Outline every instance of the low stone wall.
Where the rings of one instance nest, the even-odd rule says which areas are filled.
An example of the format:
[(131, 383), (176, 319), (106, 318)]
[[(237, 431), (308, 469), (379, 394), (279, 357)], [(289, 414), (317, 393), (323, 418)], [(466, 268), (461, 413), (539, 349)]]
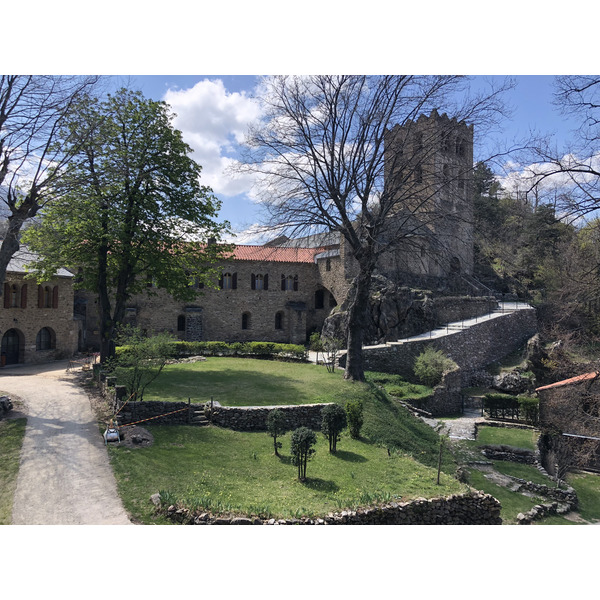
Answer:
[(486, 458), (491, 460), (508, 461), (523, 464), (535, 465), (538, 461), (537, 453), (531, 450), (501, 445), (485, 445), (479, 447)]
[(140, 401), (142, 402), (129, 402), (122, 408), (118, 414), (118, 419), (119, 425), (124, 425), (148, 419), (152, 419), (149, 424), (168, 425), (181, 425), (190, 424), (191, 420), (191, 413), (195, 410), (203, 410), (204, 405), (190, 404), (183, 402)]
[[(319, 518), (285, 519), (261, 519), (257, 517), (233, 515), (217, 515), (207, 512), (194, 513), (188, 509), (174, 506), (164, 507), (165, 515), (175, 522), (183, 524), (208, 525), (499, 525), (503, 523), (500, 517), (501, 504), (493, 496), (476, 491), (470, 493), (430, 499), (419, 498), (410, 502), (390, 502), (383, 505), (333, 513)], [(155, 504), (160, 504), (156, 493), (152, 499)]]
[(305, 426), (314, 429), (320, 429), (322, 420), (321, 412), (327, 404), (308, 404), (306, 405), (274, 406), (258, 407), (231, 407), (217, 406), (211, 411), (210, 420), (215, 425), (241, 431), (265, 431), (268, 414), (273, 410), (278, 409), (283, 413), (286, 424), (290, 430), (301, 426)]

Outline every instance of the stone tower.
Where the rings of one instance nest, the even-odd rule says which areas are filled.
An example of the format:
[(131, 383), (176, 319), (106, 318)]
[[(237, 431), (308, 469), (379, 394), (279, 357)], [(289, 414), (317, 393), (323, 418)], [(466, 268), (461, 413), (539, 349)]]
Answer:
[[(406, 272), (435, 278), (456, 279), (461, 273), (471, 275), (473, 268), (473, 211), (472, 188), (473, 152), (473, 126), (433, 111), (428, 117), (423, 115), (416, 120), (395, 127), (389, 132), (386, 142), (386, 184), (397, 200), (396, 215), (411, 227), (413, 246), (405, 251), (413, 257), (403, 259)], [(396, 262), (402, 261), (396, 256)]]

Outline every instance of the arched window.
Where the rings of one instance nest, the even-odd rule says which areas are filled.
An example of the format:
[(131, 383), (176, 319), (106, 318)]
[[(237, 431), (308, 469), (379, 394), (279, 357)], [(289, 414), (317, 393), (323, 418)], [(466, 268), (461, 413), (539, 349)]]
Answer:
[(36, 339), (36, 350), (41, 351), (53, 349), (55, 348), (55, 336), (53, 330), (50, 328), (43, 327), (37, 334)]
[(177, 331), (185, 331), (186, 325), (186, 320), (185, 315), (179, 315), (177, 319)]
[(466, 145), (465, 140), (461, 138), (457, 138), (456, 143), (456, 154), (460, 157), (464, 157), (466, 154)]
[(250, 329), (251, 325), (251, 314), (248, 312), (246, 312), (242, 314), (242, 329), (245, 330)]
[(279, 330), (283, 329), (283, 321), (284, 315), (282, 311), (280, 311), (275, 314), (275, 330)]

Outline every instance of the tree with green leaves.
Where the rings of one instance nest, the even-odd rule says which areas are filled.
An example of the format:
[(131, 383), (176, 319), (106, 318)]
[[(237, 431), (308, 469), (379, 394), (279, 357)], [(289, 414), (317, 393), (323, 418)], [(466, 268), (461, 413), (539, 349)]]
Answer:
[(329, 452), (334, 454), (337, 450), (337, 443), (340, 439), (340, 435), (347, 425), (347, 417), (346, 412), (343, 407), (337, 404), (331, 404), (324, 407), (321, 412), (322, 420), (321, 431), (328, 440), (329, 444)]
[(456, 364), (440, 350), (435, 350), (434, 346), (428, 346), (423, 352), (416, 357), (414, 367), (414, 372), (418, 379), (425, 385), (432, 387), (440, 383), (444, 374), (457, 366)]
[(60, 265), (78, 272), (76, 286), (98, 294), (99, 323), (102, 362), (114, 354), (114, 334), (124, 318), (127, 302), (133, 295), (162, 288), (177, 299), (191, 301), (198, 294), (192, 283), (200, 282), (215, 286), (216, 272), (213, 265), (229, 247), (215, 243), (227, 229), (227, 224), (216, 223), (220, 203), (209, 188), (200, 184), (201, 167), (190, 157), (191, 149), (172, 125), (173, 116), (167, 104), (146, 99), (138, 92), (123, 89), (102, 100), (87, 98), (76, 105), (61, 130), (61, 143), (78, 145), (67, 173), (55, 187), (56, 199), (43, 210), (39, 222), (27, 231), (23, 241), (41, 258), (33, 265), (38, 280), (47, 280)]
[(354, 439), (360, 439), (360, 432), (364, 422), (363, 408), (363, 404), (361, 400), (360, 399), (347, 401), (345, 406), (350, 436)]
[(108, 361), (108, 367), (115, 372), (119, 384), (125, 385), (128, 398), (133, 401), (138, 400), (142, 401), (145, 389), (160, 375), (172, 353), (172, 344), (175, 340), (170, 334), (163, 332), (149, 336), (145, 336), (138, 327), (127, 326), (120, 329), (115, 340), (119, 350), (114, 357)]
[(289, 429), (284, 412), (280, 409), (274, 409), (268, 413), (266, 424), (269, 435), (273, 438), (274, 452), (276, 456), (279, 456), (278, 449), (282, 448), (282, 443), (278, 441), (278, 438), (284, 435)]
[(302, 481), (306, 480), (307, 463), (317, 451), (313, 447), (316, 443), (316, 433), (309, 428), (302, 426), (293, 431), (291, 438), (291, 449), (292, 461), (298, 468), (298, 479)]

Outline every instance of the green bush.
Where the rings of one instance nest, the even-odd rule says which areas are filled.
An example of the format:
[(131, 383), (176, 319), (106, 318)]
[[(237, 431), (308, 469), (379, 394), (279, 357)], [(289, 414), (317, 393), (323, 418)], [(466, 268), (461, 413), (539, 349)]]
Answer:
[(313, 447), (317, 441), (315, 432), (304, 426), (293, 431), (291, 438), (291, 447), (292, 463), (298, 467), (298, 478), (303, 482), (306, 478), (306, 471), (307, 463), (315, 453), (315, 449)]
[(362, 426), (364, 422), (363, 408), (363, 404), (361, 400), (357, 399), (346, 402), (346, 412), (348, 425), (350, 436), (354, 439), (359, 439)]
[(539, 410), (539, 399), (525, 396), (514, 396), (506, 394), (494, 393), (484, 395), (484, 407), (493, 418), (507, 418), (523, 420), (532, 425), (538, 424)]
[(321, 412), (322, 420), (321, 430), (329, 442), (329, 450), (331, 453), (335, 453), (337, 449), (337, 443), (340, 438), (341, 431), (347, 427), (347, 414), (343, 407), (338, 404), (332, 404), (324, 407)]
[(440, 383), (444, 374), (456, 367), (456, 363), (449, 358), (440, 350), (436, 350), (432, 347), (428, 347), (415, 359), (414, 372), (418, 379), (425, 385), (433, 387)]

